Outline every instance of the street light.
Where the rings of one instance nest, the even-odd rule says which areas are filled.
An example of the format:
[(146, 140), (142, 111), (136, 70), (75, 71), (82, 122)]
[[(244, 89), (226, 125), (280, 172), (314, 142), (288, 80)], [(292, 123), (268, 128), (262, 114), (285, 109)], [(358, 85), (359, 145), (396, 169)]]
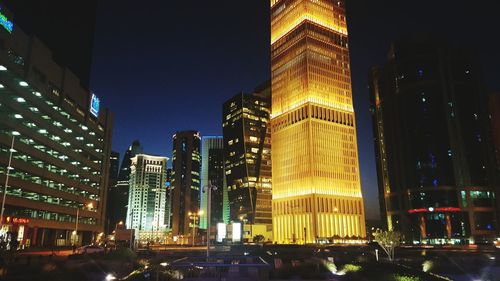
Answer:
[(211, 220), (211, 192), (212, 190), (216, 191), (217, 187), (211, 184), (211, 181), (208, 181), (208, 185), (204, 187), (203, 188), (203, 192), (207, 192), (207, 246), (206, 253), (207, 263), (209, 259), (210, 236)]
[[(77, 232), (78, 232), (79, 214), (80, 208), (77, 208), (76, 217), (75, 226), (75, 230), (71, 233), (75, 236), (75, 240), (78, 240)], [(85, 205), (84, 204), (84, 209), (89, 209), (90, 211), (93, 207), (93, 203), (92, 202)], [(75, 245), (77, 242), (79, 241), (75, 241)]]
[(198, 220), (201, 215), (203, 215), (203, 211), (201, 210), (196, 213), (188, 212), (188, 215), (191, 220), (193, 220), (192, 229), (192, 245), (194, 248), (195, 244), (195, 230), (197, 226)]

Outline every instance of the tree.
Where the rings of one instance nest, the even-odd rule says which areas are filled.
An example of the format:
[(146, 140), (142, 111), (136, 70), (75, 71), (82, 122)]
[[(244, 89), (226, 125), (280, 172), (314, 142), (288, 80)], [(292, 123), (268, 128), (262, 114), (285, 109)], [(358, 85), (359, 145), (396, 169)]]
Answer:
[(400, 245), (402, 241), (402, 234), (396, 231), (385, 231), (377, 230), (374, 234), (373, 232), (374, 239), (386, 253), (388, 257), (391, 262), (394, 260), (394, 249)]

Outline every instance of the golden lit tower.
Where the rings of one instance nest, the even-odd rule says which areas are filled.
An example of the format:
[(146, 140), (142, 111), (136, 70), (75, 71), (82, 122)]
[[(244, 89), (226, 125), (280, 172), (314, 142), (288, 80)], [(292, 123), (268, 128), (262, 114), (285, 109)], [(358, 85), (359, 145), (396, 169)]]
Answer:
[(272, 127), (273, 221), (274, 240), (279, 243), (311, 243), (333, 238), (348, 237), (365, 237), (364, 209), (360, 185), (355, 120), (352, 99), (347, 30), (344, 1), (332, 0), (271, 0), (271, 53), (272, 75)]

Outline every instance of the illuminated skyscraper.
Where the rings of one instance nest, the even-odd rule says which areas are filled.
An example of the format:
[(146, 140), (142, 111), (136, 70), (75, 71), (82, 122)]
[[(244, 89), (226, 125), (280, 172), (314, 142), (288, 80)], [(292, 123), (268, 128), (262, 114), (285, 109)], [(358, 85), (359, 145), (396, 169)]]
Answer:
[[(211, 192), (211, 204), (210, 213), (212, 226), (216, 226), (220, 222), (224, 222), (229, 223), (229, 207), (227, 199), (227, 189), (224, 172), (224, 164), (223, 160), (224, 156), (223, 143), (223, 136), (204, 136), (202, 139), (202, 146), (201, 181), (200, 190), (210, 185), (218, 187)], [(207, 216), (208, 201), (207, 192), (200, 192), (201, 206), (200, 210), (203, 210), (200, 220), (200, 228), (206, 229), (208, 225)]]
[(139, 229), (140, 240), (154, 240), (161, 239), (165, 232), (166, 227), (165, 222), (166, 185), (166, 166), (168, 159), (165, 157), (154, 156), (143, 154), (139, 154), (131, 158), (130, 175), (130, 185), (128, 209), (127, 224), (127, 228)]
[(251, 225), (249, 232), (250, 236), (263, 235), (266, 240), (272, 238), (271, 198), (272, 187), (271, 182), (271, 149), (269, 124), (270, 108), (270, 87), (266, 85), (261, 89), (256, 89), (254, 94), (239, 93), (224, 103), (223, 108), (224, 161), (230, 209), (230, 219), (235, 221), (242, 220), (247, 225)]
[(271, 0), (271, 17), (272, 127), (273, 223), (274, 241), (281, 243), (291, 243), (316, 242), (337, 237), (365, 237), (364, 209), (360, 185), (355, 120), (352, 98), (347, 30), (344, 1), (332, 0)]

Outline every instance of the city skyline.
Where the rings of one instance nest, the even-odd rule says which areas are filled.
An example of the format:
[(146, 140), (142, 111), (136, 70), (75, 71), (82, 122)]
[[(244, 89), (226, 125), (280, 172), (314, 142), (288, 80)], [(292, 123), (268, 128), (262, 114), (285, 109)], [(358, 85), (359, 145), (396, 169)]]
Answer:
[(379, 281), (396, 280), (496, 280), (500, 267), (500, 42), (496, 20), (500, 2), (489, 1), (441, 0), (406, 1), (314, 0), (124, 1), (0, 0), (0, 279), (40, 281), (184, 280), (361, 280)]
[[(220, 119), (222, 103), (241, 90), (249, 91), (259, 84), (269, 79), (269, 33), (267, 3), (244, 2), (233, 8), (228, 1), (222, 1), (216, 5), (186, 1), (173, 7), (177, 12), (165, 19), (161, 11), (168, 11), (166, 3), (132, 8), (113, 1), (101, 4), (98, 15), (93, 71), (91, 84), (94, 91), (99, 94), (104, 105), (115, 111), (117, 121), (113, 139), (113, 149), (122, 153), (134, 139), (140, 139), (148, 153), (170, 156), (171, 138), (175, 131), (189, 129), (199, 130), (202, 135), (220, 135), (222, 131)], [(437, 34), (447, 34), (453, 43), (466, 42), (473, 46), (475, 41), (483, 43), (476, 46), (483, 67), (488, 92), (500, 89), (500, 82), (493, 80), (500, 75), (494, 67), (500, 60), (499, 55), (493, 51), (500, 47), (499, 39), (488, 35), (491, 30), (494, 9), (485, 4), (481, 6), (472, 6), (465, 1), (445, 1), (441, 3), (428, 2), (415, 4), (386, 1), (385, 5), (347, 1), (347, 16), (349, 20), (350, 43), (354, 106), (357, 113), (359, 155), (362, 186), (366, 208), (367, 218), (378, 218), (377, 186), (368, 99), (368, 67), (384, 61), (390, 42), (400, 35), (420, 31), (433, 31)], [(156, 121), (151, 125), (161, 124), (160, 130), (144, 130), (144, 122), (149, 122), (154, 117)], [(142, 20), (140, 25), (122, 19), (133, 16)], [(187, 108), (192, 109), (189, 117), (177, 118)], [(170, 24), (168, 32), (164, 32), (164, 27)], [(181, 51), (186, 52), (184, 56), (176, 55)], [(204, 49), (200, 46), (219, 46)], [(446, 18), (439, 17), (444, 13), (449, 14)], [(466, 22), (461, 19), (466, 16), (470, 19)], [(466, 40), (462, 33), (469, 34)], [(116, 7), (116, 13), (110, 14)], [(137, 40), (127, 40), (133, 37)]]

